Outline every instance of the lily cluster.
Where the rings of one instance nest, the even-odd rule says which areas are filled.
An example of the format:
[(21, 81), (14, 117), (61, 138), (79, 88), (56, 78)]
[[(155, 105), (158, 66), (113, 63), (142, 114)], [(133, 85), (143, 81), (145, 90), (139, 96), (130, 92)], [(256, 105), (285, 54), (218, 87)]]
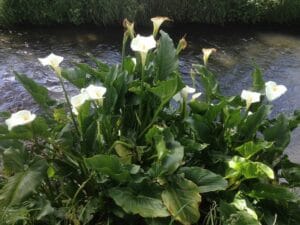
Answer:
[[(282, 85), (279, 85), (275, 82), (273, 81), (269, 81), (265, 83), (265, 96), (267, 97), (268, 101), (273, 101), (277, 99), (283, 95), (287, 90), (286, 86)], [(241, 94), (241, 98), (246, 101), (246, 108), (249, 109), (251, 105), (251, 104), (255, 103), (260, 102), (261, 98), (260, 100), (262, 94), (258, 92), (243, 90)]]
[(97, 106), (102, 106), (103, 102), (103, 99), (106, 92), (106, 88), (102, 86), (96, 86), (92, 84), (85, 88), (81, 89), (81, 93), (71, 98), (72, 112), (76, 115), (78, 115), (78, 111), (83, 104), (87, 101), (93, 101), (95, 102)]

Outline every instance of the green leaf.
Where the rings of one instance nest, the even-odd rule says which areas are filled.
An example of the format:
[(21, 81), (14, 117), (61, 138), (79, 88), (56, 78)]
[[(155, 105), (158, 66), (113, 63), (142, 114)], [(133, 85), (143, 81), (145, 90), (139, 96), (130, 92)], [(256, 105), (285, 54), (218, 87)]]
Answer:
[(61, 75), (67, 80), (78, 88), (84, 88), (88, 86), (89, 80), (86, 72), (78, 68), (74, 68), (76, 69), (62, 69)]
[(182, 83), (180, 78), (176, 75), (177, 76), (173, 76), (172, 79), (166, 80), (159, 82), (157, 86), (149, 89), (149, 91), (153, 93), (155, 95), (160, 98), (161, 102), (164, 104), (170, 100), (176, 93), (184, 87)]
[(21, 82), (24, 87), (33, 98), (43, 109), (47, 109), (55, 104), (55, 100), (51, 99), (48, 94), (48, 90), (44, 87), (39, 85), (33, 80), (29, 78), (25, 75), (21, 74), (15, 72), (15, 75), (20, 82)]
[(221, 214), (224, 225), (261, 225), (261, 223), (250, 213), (246, 211), (247, 207), (243, 209), (240, 209), (235, 206), (237, 205), (232, 203), (230, 204), (229, 204), (223, 201), (221, 201), (219, 209)]
[(265, 129), (263, 133), (266, 140), (269, 141), (274, 142), (274, 145), (279, 148), (283, 150), (287, 147), (290, 141), (290, 135), (289, 124), (288, 120), (285, 116), (281, 114), (271, 126)]
[(265, 82), (264, 82), (262, 73), (260, 69), (258, 68), (260, 67), (255, 66), (255, 68), (252, 74), (253, 84), (252, 83), (253, 91), (259, 92), (264, 91), (265, 87)]
[(47, 138), (51, 135), (50, 134), (48, 130), (48, 125), (45, 119), (41, 117), (37, 117), (32, 123), (32, 130), (36, 138), (37, 137), (42, 137)]
[(170, 38), (168, 34), (163, 31), (160, 31), (161, 37), (159, 41), (159, 46), (157, 50), (157, 55), (155, 59), (155, 63), (157, 68), (157, 80), (167, 80), (172, 73), (178, 70), (178, 65), (179, 65), (175, 47), (174, 46), (172, 39)]
[(163, 136), (161, 135), (154, 136), (155, 140), (155, 145), (157, 153), (157, 160), (154, 164), (151, 169), (153, 176), (156, 176), (169, 175), (174, 173), (182, 163), (184, 154), (184, 148), (179, 142), (175, 141), (173, 136), (169, 130), (168, 129), (163, 131)]
[(170, 180), (169, 184), (166, 189), (162, 194), (162, 198), (164, 203), (174, 218), (179, 221), (184, 225), (188, 225), (196, 223), (200, 219), (199, 205), (201, 201), (201, 197), (199, 193), (198, 187), (195, 183), (180, 176), (174, 176), (169, 179)]
[(9, 178), (7, 182), (0, 191), (0, 207), (6, 207), (17, 204), (21, 203), (23, 201), (34, 192), (39, 185), (40, 185), (46, 174), (47, 167), (47, 163), (43, 160), (38, 160), (29, 167), (26, 171), (17, 173), (13, 176)]
[(85, 158), (84, 160), (88, 169), (91, 169), (109, 176), (113, 179), (120, 182), (124, 182), (128, 180), (130, 175), (129, 174), (128, 170), (125, 169), (122, 165), (119, 158), (113, 155), (106, 155), (100, 154), (89, 158)]
[(205, 93), (206, 101), (209, 102), (217, 97), (221, 96), (220, 95), (219, 86), (217, 81), (213, 73), (208, 70), (205, 66), (198, 65), (194, 65), (194, 66), (201, 78), (201, 82), (205, 90)]
[(240, 130), (239, 132), (241, 136), (245, 138), (246, 139), (250, 139), (254, 136), (255, 136), (258, 129), (262, 124), (264, 120), (266, 120), (271, 111), (271, 106), (265, 105), (263, 105), (259, 107), (259, 108), (256, 112), (249, 116), (247, 118), (242, 124), (241, 122)]
[(283, 186), (276, 185), (263, 183), (257, 183), (253, 184), (249, 184), (246, 188), (245, 192), (251, 197), (258, 199), (265, 199), (282, 201), (291, 202), (295, 202), (299, 201), (299, 197), (288, 188)]
[(254, 155), (263, 150), (270, 148), (273, 144), (272, 142), (261, 141), (254, 143), (253, 141), (249, 141), (240, 146), (234, 149), (238, 152), (244, 157), (249, 159), (250, 158)]
[(286, 158), (281, 162), (282, 166), (282, 170), (281, 173), (282, 177), (288, 181), (290, 187), (300, 187), (300, 165), (290, 162), (288, 158)]
[(4, 170), (10, 174), (17, 173), (23, 171), (26, 164), (27, 158), (28, 160), (28, 155), (26, 151), (23, 149), (18, 149), (12, 148), (10, 147), (3, 152), (3, 160)]
[(262, 176), (266, 176), (270, 178), (270, 179), (274, 179), (274, 173), (272, 169), (266, 165), (260, 162), (253, 162), (245, 158), (243, 158), (238, 156), (234, 156), (229, 162), (229, 167), (235, 171), (233, 173), (228, 175), (228, 177), (240, 175), (244, 176), (246, 179), (259, 178)]
[(127, 188), (113, 188), (109, 190), (109, 192), (110, 197), (114, 200), (117, 205), (121, 207), (127, 213), (138, 214), (143, 217), (148, 218), (163, 217), (167, 217), (170, 215), (168, 211), (160, 199), (152, 197), (138, 193), (138, 194), (132, 191), (131, 189)]
[(184, 173), (185, 178), (192, 181), (196, 184), (198, 185), (201, 194), (202, 193), (210, 192), (224, 190), (227, 188), (227, 181), (221, 176), (212, 172), (212, 171), (208, 170), (198, 167), (184, 167), (179, 170), (179, 173)]
[(106, 75), (108, 71), (98, 71), (94, 69), (88, 65), (83, 63), (77, 63), (76, 66), (81, 70), (87, 74), (91, 75), (95, 80), (99, 80), (98, 79), (103, 83), (104, 83), (106, 76)]

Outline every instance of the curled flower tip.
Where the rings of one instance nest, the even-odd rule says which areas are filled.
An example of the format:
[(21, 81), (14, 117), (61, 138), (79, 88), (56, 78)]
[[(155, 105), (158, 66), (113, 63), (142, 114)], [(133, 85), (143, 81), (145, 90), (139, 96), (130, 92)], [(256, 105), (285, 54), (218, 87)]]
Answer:
[(177, 46), (176, 53), (178, 54), (187, 47), (187, 42), (185, 38), (186, 36), (185, 34), (180, 40)]
[(153, 36), (155, 37), (157, 34), (159, 30), (161, 25), (166, 21), (173, 21), (170, 18), (166, 17), (153, 17), (155, 18), (151, 18), (151, 20), (153, 24)]
[(216, 52), (217, 50), (214, 48), (210, 48), (206, 49), (208, 48), (204, 48), (202, 49), (203, 55), (203, 59), (205, 67), (206, 66), (208, 62), (208, 60), (211, 54)]
[(64, 58), (60, 56), (56, 55), (52, 53), (51, 54), (44, 58), (38, 58), (38, 59), (44, 67), (45, 66), (50, 66), (54, 69), (58, 68), (60, 64), (63, 60)]
[(271, 101), (275, 100), (284, 94), (287, 90), (286, 86), (282, 85), (277, 85), (276, 82), (272, 81), (269, 81), (265, 83), (265, 88), (266, 96), (269, 101)]
[(200, 97), (202, 94), (203, 93), (199, 92), (192, 95), (192, 101), (193, 101)]
[(134, 27), (134, 23), (129, 21), (126, 17), (123, 21), (123, 27), (125, 28), (125, 32), (127, 32), (130, 36), (133, 40), (135, 34)]
[(6, 125), (8, 126), (8, 130), (12, 130), (14, 127), (28, 124), (32, 122), (36, 117), (36, 115), (31, 113), (30, 111), (26, 110), (22, 110), (12, 114), (11, 117), (6, 120), (5, 121)]
[(246, 108), (249, 109), (249, 107), (250, 107), (252, 103), (260, 102), (260, 98), (261, 94), (257, 92), (247, 91), (248, 90), (243, 90), (241, 94), (241, 98), (246, 101)]

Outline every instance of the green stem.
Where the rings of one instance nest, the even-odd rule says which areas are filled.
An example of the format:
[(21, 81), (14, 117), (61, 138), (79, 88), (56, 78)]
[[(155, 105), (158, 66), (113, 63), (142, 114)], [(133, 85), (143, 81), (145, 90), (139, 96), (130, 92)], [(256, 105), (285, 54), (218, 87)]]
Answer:
[(139, 138), (141, 138), (146, 132), (150, 127), (151, 129), (151, 127), (155, 122), (159, 114), (163, 108), (165, 104), (164, 102), (163, 105), (162, 103), (156, 111), (153, 117), (153, 118), (146, 128), (142, 131), (138, 137)]
[(123, 38), (122, 49), (122, 62), (121, 67), (123, 71), (124, 69), (124, 63), (125, 55), (126, 45), (128, 38), (128, 36), (127, 36), (125, 31)]
[(70, 101), (68, 97), (67, 92), (64, 85), (63, 81), (60, 75), (58, 75), (59, 80), (63, 90), (65, 99), (66, 99), (67, 104), (71, 117), (73, 123), (78, 136), (80, 137), (80, 133), (73, 114), (72, 111), (72, 109)]

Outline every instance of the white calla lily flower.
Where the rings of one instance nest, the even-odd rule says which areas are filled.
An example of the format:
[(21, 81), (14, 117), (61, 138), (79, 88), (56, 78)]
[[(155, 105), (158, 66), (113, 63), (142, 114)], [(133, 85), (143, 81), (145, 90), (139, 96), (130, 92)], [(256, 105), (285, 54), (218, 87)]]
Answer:
[(15, 113), (13, 113), (9, 119), (5, 120), (6, 125), (8, 126), (8, 130), (12, 130), (14, 127), (28, 124), (32, 122), (36, 117), (36, 115), (27, 110), (22, 110)]
[(203, 55), (203, 59), (205, 67), (206, 66), (208, 62), (208, 60), (211, 54), (217, 51), (215, 48), (210, 48), (206, 49), (208, 48), (204, 48), (202, 49)]
[(159, 29), (163, 22), (167, 21), (171, 21), (171, 19), (167, 17), (153, 17), (155, 18), (151, 18), (151, 20), (153, 24), (153, 35), (156, 36), (156, 33), (157, 35)]
[(144, 66), (145, 64), (148, 51), (156, 47), (156, 42), (153, 35), (147, 36), (149, 37), (142, 36), (138, 34), (135, 38), (132, 39), (131, 44), (131, 48), (133, 51), (140, 52), (141, 56), (142, 65)]
[(84, 92), (82, 93), (81, 93), (72, 97), (71, 98), (72, 111), (75, 115), (78, 115), (78, 110), (80, 107), (80, 106), (84, 104), (87, 99), (88, 101), (88, 97), (86, 93)]
[(265, 88), (266, 96), (269, 101), (272, 101), (278, 98), (284, 94), (287, 90), (286, 86), (282, 85), (277, 85), (277, 83), (273, 81), (269, 81), (265, 83)]
[(154, 35), (147, 36), (149, 37), (143, 36), (142, 36), (138, 34), (131, 42), (131, 48), (134, 52), (135, 51), (143, 53), (148, 53), (148, 51), (156, 47), (156, 42), (153, 36)]
[(88, 98), (88, 100), (99, 100), (103, 99), (104, 94), (105, 94), (107, 89), (105, 87), (101, 86), (90, 85), (85, 89), (81, 89), (83, 90), (85, 90), (81, 92), (85, 92)]
[(199, 92), (192, 95), (192, 101), (195, 100), (201, 96), (202, 94), (203, 93)]
[[(196, 91), (196, 89), (191, 87), (187, 85), (182, 89), (182, 90), (175, 95), (173, 97), (174, 100), (178, 102), (182, 100), (180, 99), (187, 99), (188, 95), (191, 94), (195, 93)], [(200, 92), (200, 95), (198, 97), (202, 94)]]
[(241, 98), (246, 101), (246, 106), (248, 110), (250, 106), (253, 103), (260, 102), (260, 98), (261, 94), (257, 92), (247, 91), (249, 90), (243, 90), (241, 94)]
[(56, 55), (52, 53), (51, 54), (44, 58), (38, 58), (38, 59), (41, 63), (44, 66), (48, 66), (48, 65), (52, 67), (53, 68), (58, 68), (60, 64), (63, 60), (64, 58), (60, 56)]

